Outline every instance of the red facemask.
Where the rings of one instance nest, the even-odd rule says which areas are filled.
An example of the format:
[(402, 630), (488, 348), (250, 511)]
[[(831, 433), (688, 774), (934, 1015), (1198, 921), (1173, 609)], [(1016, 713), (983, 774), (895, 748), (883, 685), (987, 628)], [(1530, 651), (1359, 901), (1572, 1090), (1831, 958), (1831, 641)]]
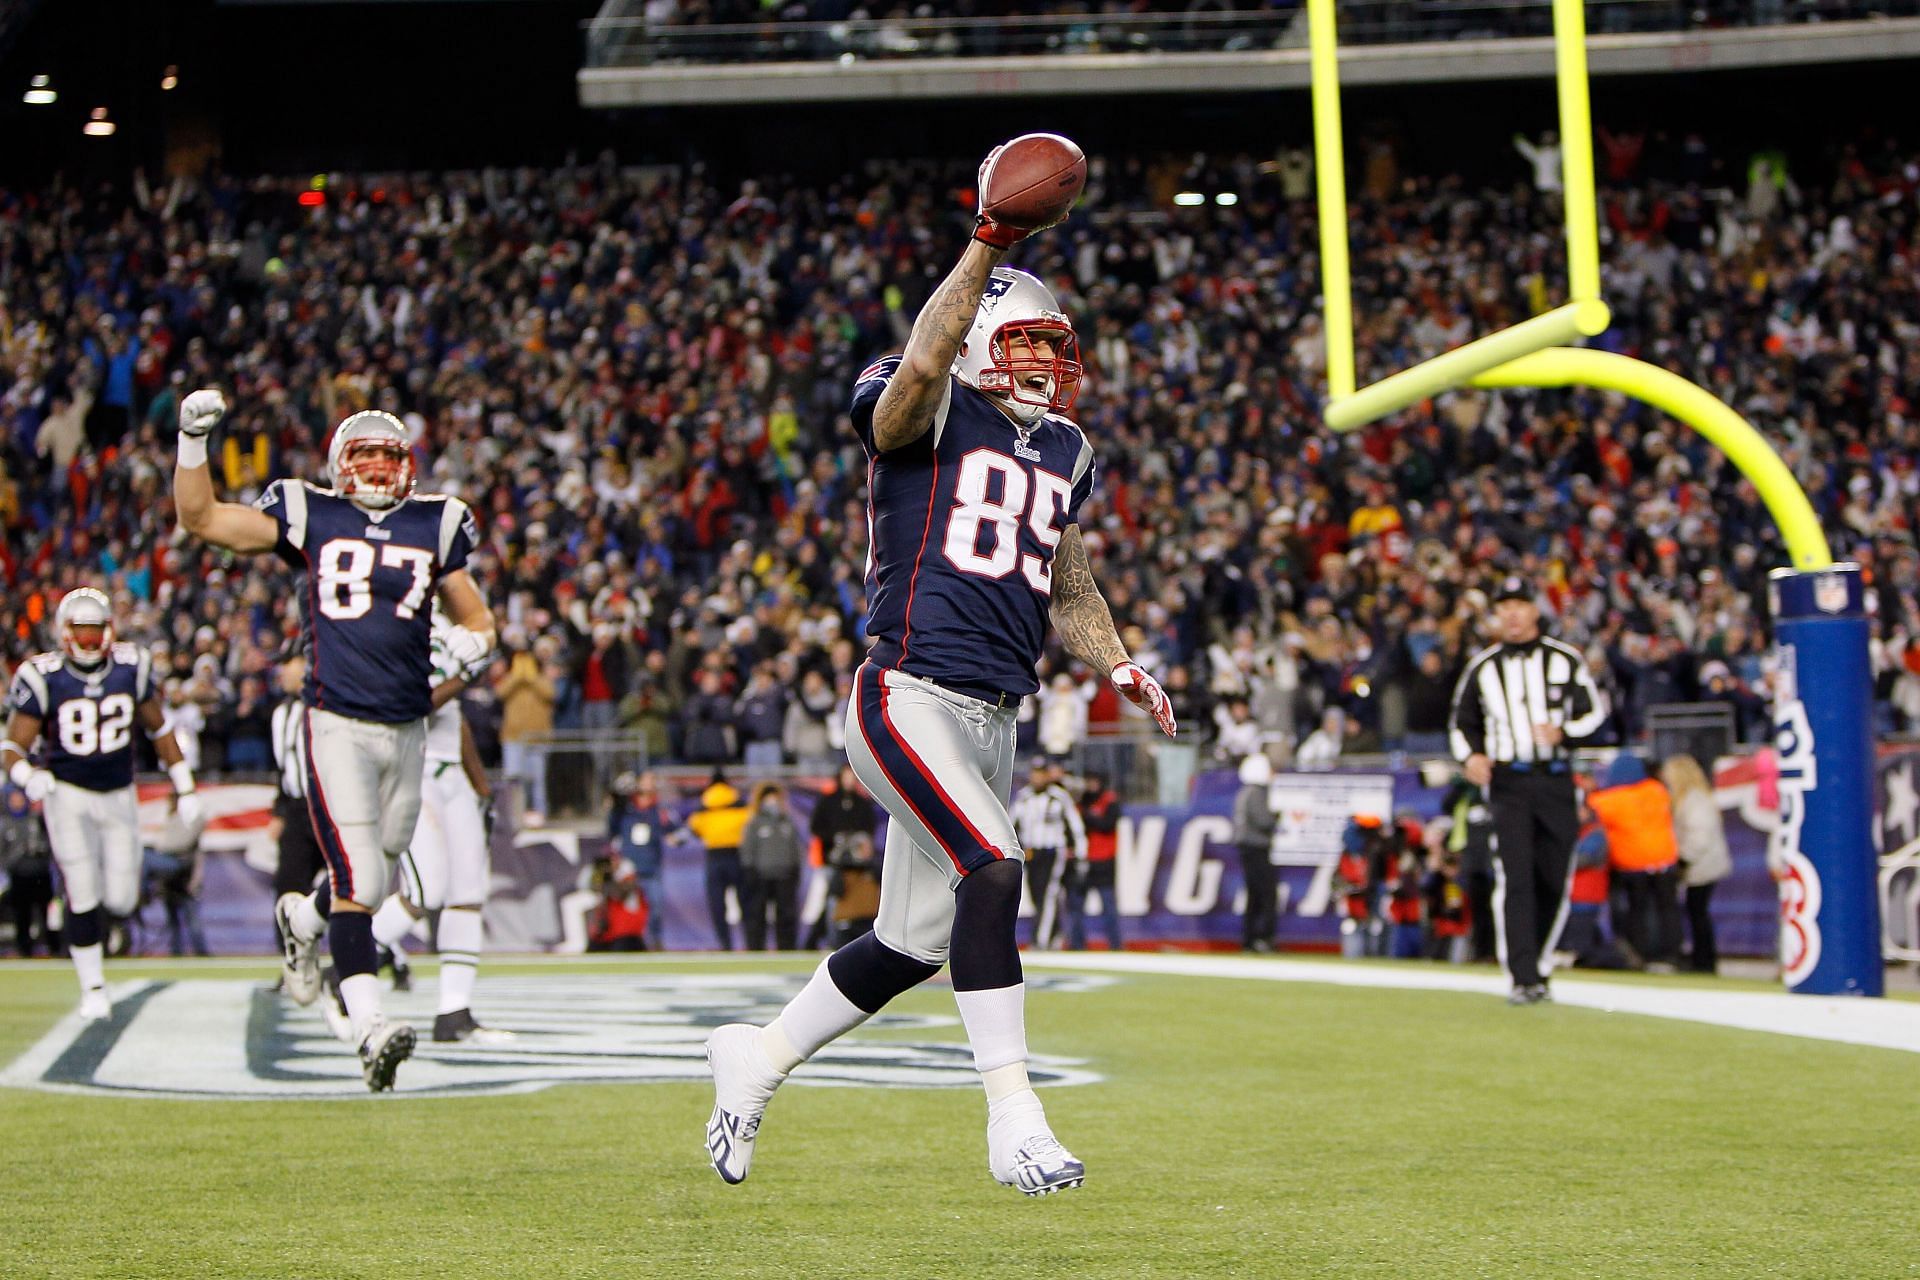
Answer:
[[(978, 374), (979, 391), (1008, 397), (1017, 403), (1041, 406), (1052, 412), (1067, 412), (1076, 401), (1083, 370), (1078, 358), (1077, 340), (1072, 331), (1038, 321), (1014, 321), (995, 330), (990, 349), (992, 367)], [(1037, 373), (1049, 378), (1046, 391), (1028, 386), (1025, 381)], [(1016, 339), (1025, 339), (1019, 356), (1008, 355)], [(1051, 358), (1041, 353), (1039, 345), (1043, 340), (1054, 349)]]
[(342, 495), (375, 506), (390, 506), (406, 499), (413, 492), (415, 481), (414, 466), (410, 452), (396, 443), (377, 439), (351, 443), (343, 453), (337, 479)]

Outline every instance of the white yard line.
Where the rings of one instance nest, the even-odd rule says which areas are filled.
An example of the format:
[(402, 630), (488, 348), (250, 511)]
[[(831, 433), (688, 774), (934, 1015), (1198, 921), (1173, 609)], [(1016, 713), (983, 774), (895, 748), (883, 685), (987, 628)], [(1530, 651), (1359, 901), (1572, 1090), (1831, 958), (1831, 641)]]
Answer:
[[(1555, 979), (1552, 994), (1558, 1004), (1920, 1053), (1920, 1003), (1902, 1001), (1721, 990), (1691, 986), (1646, 985)], [(1206, 955), (1137, 953), (1028, 953), (1023, 953), (1023, 963), (1031, 967), (1326, 984), (1383, 989), (1464, 992), (1505, 998), (1509, 986), (1503, 977), (1413, 965), (1352, 964)]]

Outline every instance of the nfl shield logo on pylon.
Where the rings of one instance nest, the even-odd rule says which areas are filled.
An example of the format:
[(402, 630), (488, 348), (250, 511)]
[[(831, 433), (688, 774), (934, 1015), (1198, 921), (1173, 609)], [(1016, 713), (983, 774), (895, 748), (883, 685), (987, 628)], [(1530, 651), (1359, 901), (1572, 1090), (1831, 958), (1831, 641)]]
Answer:
[(1838, 574), (1823, 574), (1818, 576), (1814, 585), (1814, 603), (1822, 613), (1837, 614), (1846, 609), (1848, 595), (1846, 578)]

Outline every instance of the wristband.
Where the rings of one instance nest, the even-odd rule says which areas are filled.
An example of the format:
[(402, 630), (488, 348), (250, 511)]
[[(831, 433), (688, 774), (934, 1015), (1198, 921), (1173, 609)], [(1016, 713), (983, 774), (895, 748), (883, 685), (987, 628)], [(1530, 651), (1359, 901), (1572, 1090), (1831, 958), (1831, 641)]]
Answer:
[(14, 763), (9, 770), (8, 776), (13, 785), (24, 790), (34, 771), (32, 764), (27, 760), (23, 758)]
[(177, 460), (179, 466), (190, 469), (206, 467), (208, 463), (208, 449), (206, 436), (182, 435), (179, 442)]
[(184, 759), (169, 765), (167, 771), (176, 793), (181, 796), (193, 794), (195, 790), (195, 781), (190, 767)]

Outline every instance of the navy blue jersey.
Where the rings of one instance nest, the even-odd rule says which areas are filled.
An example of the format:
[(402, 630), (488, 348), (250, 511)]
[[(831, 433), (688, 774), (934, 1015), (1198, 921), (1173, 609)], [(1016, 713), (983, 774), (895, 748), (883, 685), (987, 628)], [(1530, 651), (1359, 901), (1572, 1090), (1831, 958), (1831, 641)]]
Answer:
[(44, 766), (61, 782), (101, 793), (132, 786), (135, 772), (133, 741), (138, 707), (153, 695), (150, 654), (134, 644), (118, 643), (111, 647), (107, 661), (93, 672), (78, 671), (59, 652), (36, 655), (17, 670), (10, 695), (12, 709), (40, 719)]
[(882, 392), (900, 365), (899, 357), (887, 357), (866, 370), (854, 389), (850, 417), (870, 456), (869, 636), (876, 640), (870, 657), (878, 664), (976, 695), (1031, 694), (1039, 688), (1035, 670), (1048, 628), (1053, 556), (1064, 528), (1074, 522), (1093, 485), (1093, 450), (1077, 425), (1053, 414), (1028, 427), (1014, 423), (985, 395), (951, 377), (929, 431), (907, 446), (886, 453), (874, 450), (871, 416)]
[(431, 595), (444, 575), (464, 567), (479, 538), (475, 521), (464, 502), (441, 495), (417, 496), (385, 511), (368, 511), (330, 490), (299, 481), (283, 480), (272, 483), (254, 505), (273, 517), (280, 530), (275, 552), (306, 576), (302, 610), (310, 651), (304, 694), (306, 705), (355, 719), (395, 725), (420, 719), (430, 714)]

